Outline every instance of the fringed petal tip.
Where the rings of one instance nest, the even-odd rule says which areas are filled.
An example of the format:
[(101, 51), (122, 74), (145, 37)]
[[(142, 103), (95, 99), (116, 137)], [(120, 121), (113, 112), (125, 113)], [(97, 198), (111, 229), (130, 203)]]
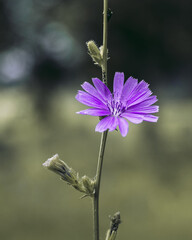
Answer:
[(145, 115), (143, 118), (144, 121), (153, 122), (157, 122), (159, 118), (158, 116), (150, 115)]

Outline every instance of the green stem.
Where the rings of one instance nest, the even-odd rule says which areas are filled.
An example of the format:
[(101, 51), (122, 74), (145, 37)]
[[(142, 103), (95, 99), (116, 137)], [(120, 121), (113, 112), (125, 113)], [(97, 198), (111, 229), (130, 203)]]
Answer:
[(104, 0), (103, 5), (103, 10), (104, 8), (103, 13), (103, 58), (102, 73), (102, 77), (103, 81), (107, 86), (107, 62), (108, 54), (107, 43), (108, 29), (107, 31), (108, 27), (107, 15), (108, 5), (108, 0)]
[(100, 147), (99, 153), (98, 160), (97, 170), (95, 180), (95, 192), (93, 200), (94, 220), (94, 240), (99, 240), (99, 199), (100, 187), (101, 177), (103, 162), (105, 148), (107, 136), (108, 131), (106, 131), (102, 133)]
[[(103, 162), (104, 155), (106, 142), (108, 131), (108, 130), (104, 132), (103, 131), (101, 138), (100, 148), (99, 152), (97, 168), (95, 179), (95, 192), (93, 200), (94, 222), (94, 240), (99, 240), (99, 199), (100, 187), (101, 177)], [(103, 0), (103, 9), (104, 7), (103, 16), (103, 57), (102, 74), (102, 78), (103, 82), (107, 85), (107, 54), (108, 56), (107, 49), (107, 14), (108, 4), (108, 0)]]

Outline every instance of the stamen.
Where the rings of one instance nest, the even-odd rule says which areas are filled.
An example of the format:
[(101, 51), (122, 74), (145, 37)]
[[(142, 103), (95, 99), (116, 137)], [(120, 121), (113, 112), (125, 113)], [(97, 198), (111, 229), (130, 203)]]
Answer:
[(110, 111), (113, 116), (118, 116), (123, 112), (125, 111), (125, 107), (120, 101), (116, 101), (113, 99), (112, 98), (110, 102), (108, 102), (108, 107)]

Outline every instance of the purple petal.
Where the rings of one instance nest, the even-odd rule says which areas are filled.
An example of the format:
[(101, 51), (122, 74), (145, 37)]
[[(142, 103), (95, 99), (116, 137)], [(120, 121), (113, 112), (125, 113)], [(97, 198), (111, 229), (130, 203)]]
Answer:
[(119, 125), (118, 123), (119, 127), (119, 129), (121, 133), (122, 136), (125, 137), (127, 135), (129, 126), (127, 121), (124, 119), (120, 117), (121, 118), (118, 118)]
[[(137, 106), (137, 107), (141, 108), (142, 107), (147, 107), (153, 104), (158, 101), (157, 97), (155, 96), (151, 96), (149, 97), (143, 101), (138, 103)], [(134, 104), (135, 106), (135, 103)]]
[(114, 116), (113, 118), (113, 116), (109, 116), (104, 118), (97, 124), (97, 125), (95, 129), (95, 131), (102, 132), (106, 131), (108, 128), (112, 128), (112, 124)]
[(137, 106), (133, 106), (129, 108), (128, 109), (126, 112), (127, 114), (127, 112), (130, 113), (138, 113), (143, 114), (141, 113), (145, 114), (150, 113), (155, 113), (159, 111), (159, 106), (153, 105), (155, 106), (141, 107)]
[(143, 122), (143, 116), (138, 114), (130, 113), (124, 113), (120, 115), (125, 118), (131, 122), (135, 124), (139, 124), (139, 123)]
[(124, 73), (122, 73), (116, 72), (114, 77), (113, 90), (114, 94), (114, 98), (115, 100), (119, 100), (120, 99), (123, 88), (124, 80)]
[(108, 88), (101, 80), (97, 78), (93, 78), (92, 80), (95, 87), (101, 96), (106, 100), (108, 100), (110, 98), (111, 94), (110, 90)]
[(144, 115), (143, 120), (151, 122), (157, 122), (157, 121), (159, 117), (151, 115)]
[(123, 88), (121, 97), (121, 101), (126, 102), (129, 98), (130, 95), (137, 85), (138, 84), (138, 80), (133, 78), (134, 77), (129, 77), (127, 81), (125, 83)]
[(105, 116), (110, 114), (110, 111), (108, 110), (94, 108), (83, 110), (75, 113), (80, 114), (87, 115), (96, 116)]
[(86, 82), (85, 82), (81, 85), (83, 89), (91, 95), (94, 96), (104, 102), (106, 101), (103, 99), (103, 98), (98, 92), (90, 83)]
[(148, 91), (140, 92), (138, 95), (136, 92), (135, 96), (130, 99), (127, 103), (130, 107), (131, 106), (138, 104), (143, 101), (147, 99), (152, 93), (150, 90), (146, 90)]
[(140, 81), (135, 89), (135, 92), (140, 92), (141, 91), (142, 92), (148, 88), (149, 86), (148, 82), (147, 84), (143, 79), (142, 81)]
[(130, 95), (128, 99), (129, 101), (129, 99), (133, 99), (134, 97), (134, 99), (141, 95), (148, 90), (149, 92), (150, 90), (148, 88), (149, 84), (147, 83), (143, 80), (142, 81), (138, 83), (138, 84), (134, 89)]
[(107, 110), (108, 108), (104, 103), (97, 98), (91, 95), (90, 94), (83, 91), (80, 91), (79, 89), (77, 96), (76, 94), (76, 99), (80, 102), (88, 106), (101, 109), (105, 109)]
[(117, 128), (118, 122), (118, 118), (117, 117), (113, 117), (112, 120), (110, 128), (109, 126), (109, 131), (113, 131)]

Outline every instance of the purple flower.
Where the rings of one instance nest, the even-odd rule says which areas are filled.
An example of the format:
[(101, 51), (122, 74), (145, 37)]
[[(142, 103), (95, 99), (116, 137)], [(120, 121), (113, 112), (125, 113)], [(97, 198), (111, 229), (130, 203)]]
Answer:
[(127, 135), (129, 126), (127, 120), (135, 124), (141, 123), (142, 121), (157, 122), (158, 117), (151, 114), (158, 112), (159, 108), (158, 106), (153, 105), (157, 100), (157, 96), (151, 96), (152, 92), (150, 91), (149, 86), (144, 80), (138, 83), (138, 80), (130, 76), (124, 85), (124, 73), (115, 72), (113, 87), (113, 95), (110, 91), (106, 85), (102, 81), (97, 78), (92, 79), (94, 86), (87, 82), (84, 82), (81, 86), (86, 91), (78, 91), (76, 98), (78, 101), (92, 108), (77, 112), (79, 114), (98, 116), (103, 117), (97, 125), (95, 131), (102, 132), (106, 131), (108, 128), (110, 132), (111, 131), (115, 130), (118, 125), (122, 136), (124, 137)]

